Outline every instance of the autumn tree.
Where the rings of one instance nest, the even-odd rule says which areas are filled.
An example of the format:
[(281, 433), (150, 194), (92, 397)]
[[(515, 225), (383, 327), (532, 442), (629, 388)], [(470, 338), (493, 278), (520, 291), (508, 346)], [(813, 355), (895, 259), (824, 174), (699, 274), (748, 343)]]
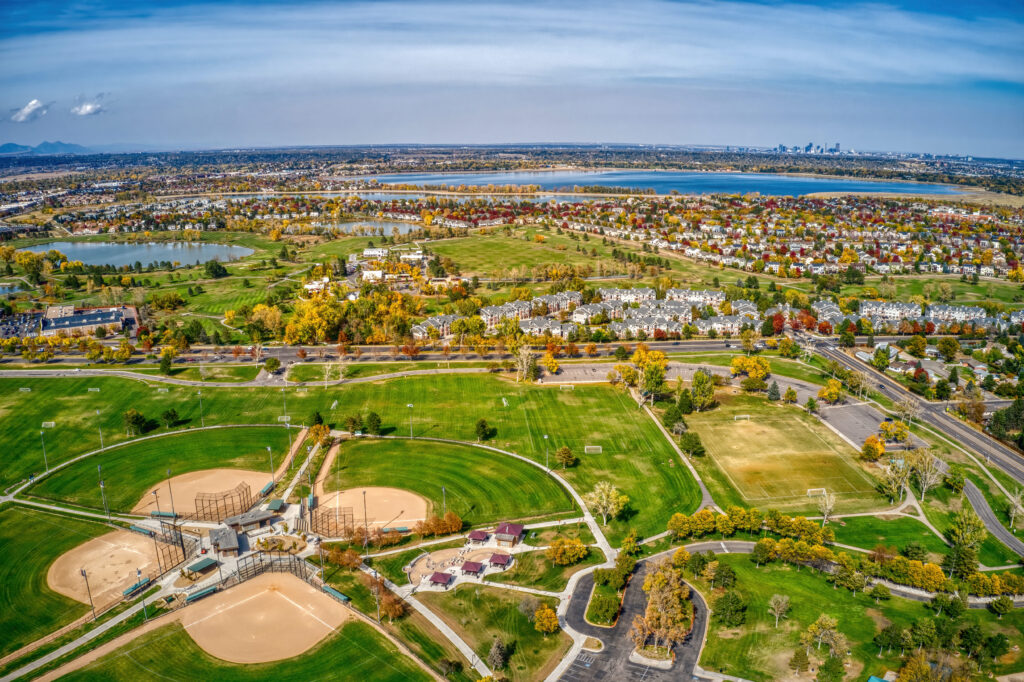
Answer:
[(769, 613), (775, 618), (775, 626), (777, 629), (780, 618), (784, 618), (790, 609), (790, 598), (785, 595), (775, 594), (770, 598), (768, 607)]
[(829, 379), (823, 387), (818, 391), (817, 396), (820, 399), (831, 404), (837, 403), (841, 397), (842, 387), (842, 383), (836, 379)]
[(589, 549), (579, 538), (556, 538), (545, 551), (545, 555), (554, 565), (565, 566), (572, 565), (581, 561), (588, 555)]
[(571, 449), (567, 446), (562, 446), (556, 450), (555, 455), (556, 461), (560, 463), (564, 469), (573, 466), (578, 462), (578, 458), (573, 453)]
[(560, 628), (557, 613), (550, 607), (542, 604), (534, 613), (534, 628), (546, 636), (555, 632)]
[(862, 458), (868, 461), (878, 461), (885, 453), (885, 449), (884, 442), (879, 439), (876, 435), (872, 434), (866, 438), (862, 447), (861, 454)]
[(690, 393), (692, 401), (693, 409), (698, 412), (707, 410), (714, 406), (715, 401), (714, 384), (713, 380), (710, 374), (703, 370), (698, 370), (693, 377)]
[(596, 484), (593, 490), (583, 496), (583, 500), (592, 511), (602, 516), (603, 525), (607, 526), (609, 517), (614, 518), (622, 511), (629, 502), (629, 498), (618, 490), (611, 482), (601, 481)]

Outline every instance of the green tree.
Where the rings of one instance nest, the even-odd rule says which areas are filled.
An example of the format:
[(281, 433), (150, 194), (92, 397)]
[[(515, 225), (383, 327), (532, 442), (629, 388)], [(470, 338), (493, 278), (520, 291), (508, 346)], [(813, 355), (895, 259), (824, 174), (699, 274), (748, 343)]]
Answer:
[(837, 656), (829, 656), (819, 667), (815, 680), (818, 682), (841, 682), (845, 676), (845, 666), (842, 658)]
[(279, 359), (275, 357), (268, 357), (264, 363), (264, 367), (266, 371), (270, 373), (274, 373), (280, 369), (281, 363)]
[(951, 363), (955, 361), (960, 351), (960, 344), (956, 338), (947, 336), (939, 339), (937, 343), (937, 348), (946, 361)]
[(785, 392), (783, 398), (783, 402), (787, 404), (795, 404), (798, 399), (797, 393), (793, 387), (788, 387)]
[(781, 396), (779, 387), (777, 381), (773, 381), (769, 387), (767, 394), (767, 398), (772, 401), (776, 401), (780, 400)]
[(382, 422), (380, 415), (374, 412), (369, 412), (366, 419), (366, 432), (372, 435), (380, 435)]
[(927, 342), (926, 339), (923, 335), (915, 335), (908, 340), (906, 344), (906, 349), (909, 354), (915, 357), (922, 358), (926, 355)]
[(703, 370), (699, 370), (694, 374), (691, 388), (693, 408), (699, 412), (712, 408), (715, 402), (714, 385), (711, 375)]
[(161, 415), (161, 419), (167, 428), (172, 427), (178, 421), (179, 417), (178, 413), (173, 407), (164, 411)]
[(678, 397), (677, 406), (681, 414), (686, 415), (691, 414), (694, 408), (693, 405), (692, 394), (689, 389), (684, 388), (680, 390), (679, 399)]
[(984, 524), (971, 507), (966, 506), (955, 514), (953, 522), (946, 533), (954, 546), (977, 550), (988, 534)]
[(685, 453), (694, 457), (702, 457), (706, 451), (701, 441), (700, 437), (696, 432), (688, 431), (681, 436), (680, 441), (680, 449)]
[(740, 595), (735, 590), (728, 590), (715, 600), (714, 605), (714, 617), (727, 627), (737, 627), (743, 624), (745, 620), (746, 605)]
[(147, 421), (144, 415), (136, 409), (132, 408), (123, 413), (123, 419), (126, 430), (133, 435), (141, 434)]
[(169, 375), (172, 370), (173, 359), (171, 355), (167, 353), (161, 354), (160, 365), (160, 372), (165, 375)]
[(789, 666), (795, 673), (799, 674), (805, 671), (809, 668), (809, 660), (806, 649), (802, 646), (798, 646), (789, 662)]
[(805, 405), (806, 410), (812, 413), (816, 412), (818, 407), (817, 402), (813, 397), (809, 397)]
[(995, 612), (1000, 620), (1004, 614), (1009, 613), (1014, 607), (1014, 602), (1009, 596), (1003, 595), (990, 602), (989, 605), (994, 614)]
[(475, 428), (475, 432), (478, 442), (482, 442), (489, 439), (492, 435), (491, 428), (485, 419), (481, 418), (476, 423)]
[(889, 352), (887, 347), (878, 347), (875, 351), (872, 358), (872, 364), (878, 371), (885, 371), (889, 365)]

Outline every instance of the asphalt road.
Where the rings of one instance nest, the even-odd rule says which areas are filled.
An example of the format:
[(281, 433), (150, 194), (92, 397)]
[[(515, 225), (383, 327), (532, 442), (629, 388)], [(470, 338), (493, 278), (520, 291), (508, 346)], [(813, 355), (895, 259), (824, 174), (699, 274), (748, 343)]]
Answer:
[(1019, 556), (1024, 557), (1024, 543), (1000, 523), (983, 494), (971, 480), (965, 482), (964, 492), (969, 501), (992, 535), (996, 537)]

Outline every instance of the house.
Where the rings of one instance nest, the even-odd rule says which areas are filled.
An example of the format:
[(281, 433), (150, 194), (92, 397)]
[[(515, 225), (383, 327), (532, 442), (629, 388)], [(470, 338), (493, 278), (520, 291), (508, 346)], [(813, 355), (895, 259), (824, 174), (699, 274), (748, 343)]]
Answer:
[(488, 565), (493, 568), (498, 568), (504, 571), (512, 562), (512, 556), (507, 554), (495, 553), (490, 556), (488, 561)]
[(319, 293), (329, 288), (330, 278), (325, 276), (318, 280), (314, 280), (302, 286), (308, 294)]
[(434, 572), (429, 578), (429, 584), (432, 586), (442, 586), (446, 591), (453, 581), (455, 576), (446, 572)]
[(46, 337), (56, 336), (62, 334), (70, 336), (91, 335), (100, 327), (113, 334), (127, 332), (134, 337), (138, 324), (138, 311), (132, 306), (123, 306), (104, 308), (76, 308), (70, 305), (48, 306), (41, 321), (40, 335)]
[(487, 542), (490, 536), (486, 531), (480, 530), (473, 530), (467, 535), (468, 544), (483, 544)]
[(211, 530), (209, 535), (212, 548), (219, 554), (225, 554), (229, 556), (238, 556), (239, 552), (239, 544), (238, 537), (235, 531), (225, 526), (220, 526)]
[(485, 567), (483, 563), (472, 561), (465, 561), (462, 565), (461, 570), (463, 575), (471, 575), (477, 577), (481, 575)]
[(435, 330), (439, 338), (443, 338), (451, 335), (451, 324), (457, 320), (463, 319), (461, 315), (450, 314), (448, 315), (440, 315), (428, 318), (422, 322), (412, 327), (411, 332), (413, 337), (418, 340), (428, 339), (431, 335), (431, 330)]
[(362, 280), (370, 282), (377, 282), (381, 281), (384, 277), (384, 272), (381, 270), (362, 270)]
[(494, 534), (498, 547), (513, 547), (519, 542), (524, 531), (524, 526), (520, 524), (505, 522), (499, 524)]
[(365, 248), (362, 253), (362, 258), (369, 260), (383, 260), (387, 258), (389, 253), (389, 250), (385, 248)]
[(265, 510), (253, 510), (242, 514), (225, 518), (223, 522), (225, 525), (239, 533), (244, 533), (264, 527), (270, 520), (274, 516), (273, 512)]

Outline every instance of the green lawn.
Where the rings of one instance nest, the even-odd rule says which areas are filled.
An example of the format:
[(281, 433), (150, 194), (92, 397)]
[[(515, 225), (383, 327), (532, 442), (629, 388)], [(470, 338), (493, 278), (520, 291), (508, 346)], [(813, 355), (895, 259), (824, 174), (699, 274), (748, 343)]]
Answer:
[[(877, 605), (866, 594), (831, 588), (822, 575), (806, 568), (799, 571), (790, 566), (775, 564), (757, 569), (747, 555), (719, 555), (718, 560), (733, 567), (737, 575), (737, 588), (747, 602), (746, 623), (740, 629), (724, 629), (716, 622), (712, 622), (700, 663), (704, 668), (742, 677), (756, 682), (778, 679), (789, 674), (787, 664), (798, 642), (799, 633), (823, 613), (838, 619), (838, 627), (850, 640), (854, 661), (864, 667), (855, 678), (863, 679), (872, 674), (880, 676), (888, 669), (899, 669), (898, 651), (878, 659), (879, 650), (871, 641), (884, 624), (892, 622), (908, 627), (919, 619), (934, 617), (934, 613), (921, 603), (894, 597)], [(971, 609), (960, 619), (961, 625), (978, 621), (988, 634), (1002, 631), (1014, 642), (1020, 643), (1020, 629), (1024, 624), (1024, 610), (1014, 610), (1000, 621), (988, 611)], [(774, 593), (790, 596), (791, 611), (776, 629), (767, 609), (768, 601)], [(1016, 672), (1024, 668), (1019, 661), (999, 668), (996, 673)], [(706, 585), (701, 590), (707, 595)]]
[[(941, 532), (945, 533), (952, 523), (954, 513), (961, 508), (962, 504), (967, 504), (966, 499), (954, 493), (948, 488), (943, 485), (929, 492), (922, 506), (929, 521)], [(1020, 558), (990, 533), (978, 549), (978, 558), (981, 564), (987, 566), (997, 566), (1019, 564)]]
[[(416, 597), (442, 617), (473, 649), (480, 658), (485, 660), (495, 638), (501, 638), (507, 647), (511, 646), (513, 650), (506, 669), (498, 671), (514, 682), (543, 679), (571, 645), (570, 637), (562, 632), (546, 636), (536, 631), (531, 623), (518, 607), (526, 595), (479, 585), (463, 584), (444, 592), (419, 592)], [(556, 599), (538, 599), (552, 608), (556, 608)]]
[(939, 564), (941, 556), (946, 554), (949, 548), (943, 541), (921, 522), (909, 517), (897, 517), (886, 520), (878, 517), (852, 517), (830, 522), (829, 527), (835, 531), (836, 542), (871, 550), (880, 545), (902, 549), (912, 542), (918, 542), (934, 555), (930, 558)]
[(543, 550), (527, 552), (516, 555), (514, 566), (506, 571), (488, 575), (484, 580), (499, 583), (506, 583), (556, 592), (563, 590), (568, 583), (570, 577), (582, 569), (602, 563), (605, 559), (600, 549), (592, 547), (587, 557), (577, 564), (570, 566), (557, 566), (547, 559)]
[[(611, 480), (632, 500), (624, 518), (610, 523), (608, 533), (615, 541), (635, 526), (642, 537), (662, 531), (672, 512), (693, 513), (700, 499), (697, 485), (654, 423), (624, 394), (606, 385), (578, 386), (575, 391), (561, 391), (554, 387), (520, 384), (492, 375), (431, 375), (331, 387), (274, 388), (260, 387), (202, 387), (202, 407), (205, 424), (272, 424), (286, 411), (298, 424), (318, 409), (329, 423), (342, 424), (348, 415), (375, 411), (382, 416), (385, 433), (407, 434), (411, 420), (415, 436), (433, 436), (473, 442), (476, 421), (483, 417), (496, 432), (489, 444), (541, 461), (565, 444), (580, 457), (580, 465), (561, 473), (580, 492), (590, 491), (598, 480)], [(57, 379), (26, 378), (0, 379), (0, 438), (8, 454), (0, 474), (2, 488), (42, 469), (40, 423), (54, 420), (55, 426), (44, 431), (51, 466), (98, 447), (100, 424), (107, 444), (126, 440), (121, 415), (132, 407), (154, 420), (170, 406), (176, 409), (184, 426), (200, 424), (200, 404), (195, 387), (151, 386), (142, 381), (111, 377), (78, 377)], [(586, 445), (602, 446), (602, 454), (584, 454)]]
[(316, 363), (310, 362), (290, 365), (287, 374), (287, 380), (294, 382), (324, 381), (326, 376), (327, 381), (341, 379), (341, 363)]
[(180, 625), (173, 623), (148, 633), (64, 678), (70, 680), (129, 680), (155, 676), (168, 680), (291, 680), (330, 679), (340, 674), (349, 679), (389, 681), (428, 680), (429, 676), (369, 625), (357, 621), (348, 623), (311, 650), (297, 657), (273, 663), (246, 665), (233, 664), (214, 658), (200, 649)]
[(212, 468), (231, 468), (267, 471), (269, 481), (269, 459), (265, 447), (270, 446), (278, 464), (287, 452), (289, 435), (285, 429), (274, 427), (239, 427), (198, 431), (188, 431), (123, 445), (80, 461), (42, 480), (30, 489), (31, 494), (53, 500), (102, 509), (102, 501), (98, 486), (97, 465), (102, 465), (108, 504), (113, 511), (130, 511), (148, 489), (165, 479), (167, 467), (176, 475)]
[(88, 606), (52, 591), (47, 584), (46, 576), (49, 566), (61, 555), (88, 540), (113, 531), (103, 524), (44, 512), (18, 505), (5, 505), (0, 511), (0, 599), (0, 656), (7, 654), (83, 615), (89, 610)]
[(327, 491), (367, 486), (387, 486), (413, 491), (431, 501), (433, 514), (442, 512), (442, 485), (446, 491), (447, 510), (454, 511), (468, 524), (476, 525), (504, 520), (524, 519), (553, 513), (578, 511), (568, 492), (557, 482), (540, 469), (517, 459), (469, 446), (419, 441), (364, 439), (344, 443), (325, 482)]

